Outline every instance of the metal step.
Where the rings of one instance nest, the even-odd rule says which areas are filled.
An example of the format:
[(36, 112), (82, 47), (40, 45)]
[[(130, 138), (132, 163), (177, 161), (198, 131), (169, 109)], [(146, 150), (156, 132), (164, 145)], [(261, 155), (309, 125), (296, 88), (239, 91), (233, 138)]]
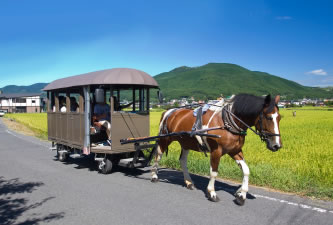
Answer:
[(119, 163), (120, 166), (129, 167), (141, 167), (146, 165), (146, 161), (145, 158), (141, 157), (139, 158), (138, 158), (136, 163), (135, 164), (131, 163), (133, 162), (133, 158), (129, 158), (123, 159), (120, 160)]
[(95, 158), (95, 161), (102, 161), (106, 158)]
[(84, 157), (80, 154), (76, 154), (78, 153), (74, 154), (71, 154), (69, 155), (70, 157), (76, 159), (76, 158), (80, 158)]
[(58, 153), (68, 153), (68, 151), (66, 150), (59, 150)]

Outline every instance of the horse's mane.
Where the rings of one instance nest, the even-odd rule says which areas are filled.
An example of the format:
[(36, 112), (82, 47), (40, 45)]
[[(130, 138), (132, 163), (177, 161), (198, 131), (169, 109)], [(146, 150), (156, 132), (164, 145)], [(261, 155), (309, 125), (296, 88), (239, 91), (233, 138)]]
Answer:
[[(265, 97), (260, 97), (248, 94), (239, 94), (234, 97), (231, 101), (233, 103), (232, 106), (233, 113), (234, 113), (239, 116), (247, 116), (254, 117), (258, 116), (261, 111), (263, 110), (265, 103)], [(274, 99), (271, 99), (270, 104), (267, 111), (270, 112), (274, 109), (275, 103)]]

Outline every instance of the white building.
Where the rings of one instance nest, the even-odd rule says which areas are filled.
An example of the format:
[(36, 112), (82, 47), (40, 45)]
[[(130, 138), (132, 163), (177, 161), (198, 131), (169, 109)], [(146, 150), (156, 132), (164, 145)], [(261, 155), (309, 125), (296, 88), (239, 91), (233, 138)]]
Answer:
[(16, 94), (8, 94), (2, 93), (4, 94), (0, 94), (0, 110), (4, 110), (11, 113), (38, 113), (42, 111), (42, 105), (41, 94), (39, 93), (35, 93), (29, 94), (31, 93), (20, 94), (22, 93)]

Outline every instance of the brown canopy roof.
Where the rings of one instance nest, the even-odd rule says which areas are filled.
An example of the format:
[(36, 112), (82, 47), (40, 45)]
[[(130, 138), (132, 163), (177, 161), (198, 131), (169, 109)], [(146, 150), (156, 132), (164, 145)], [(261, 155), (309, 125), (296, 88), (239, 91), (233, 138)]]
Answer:
[(156, 80), (146, 73), (142, 71), (134, 69), (124, 68), (113, 68), (115, 69), (110, 69), (93, 72), (88, 73), (69, 77), (56, 80), (47, 85), (43, 90), (46, 91), (50, 90), (66, 88), (78, 86), (93, 85), (101, 85), (105, 84), (118, 85), (141, 85), (153, 87), (158, 87)]

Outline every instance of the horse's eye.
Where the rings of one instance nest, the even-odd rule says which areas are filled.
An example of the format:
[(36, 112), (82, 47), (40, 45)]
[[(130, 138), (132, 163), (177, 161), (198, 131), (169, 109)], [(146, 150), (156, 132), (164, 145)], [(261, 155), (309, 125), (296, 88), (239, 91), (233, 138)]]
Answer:
[(269, 116), (268, 118), (267, 116), (267, 120), (273, 120), (273, 117)]

